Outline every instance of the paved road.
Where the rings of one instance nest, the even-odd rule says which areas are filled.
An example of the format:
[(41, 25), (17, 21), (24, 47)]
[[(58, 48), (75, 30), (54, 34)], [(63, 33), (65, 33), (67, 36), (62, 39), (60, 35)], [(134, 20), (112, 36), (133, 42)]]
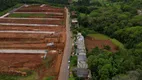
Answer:
[[(67, 17), (66, 26), (67, 24), (66, 29), (66, 36), (67, 38), (65, 47), (64, 52), (63, 58), (62, 61), (59, 75), (58, 80), (68, 80), (69, 75), (68, 64), (69, 66), (68, 61), (69, 57), (70, 57), (72, 45), (72, 41), (71, 37), (70, 26), (69, 22), (70, 18), (69, 20), (69, 15), (68, 16)], [(67, 11), (67, 15), (68, 14), (70, 13), (68, 13), (68, 9)]]

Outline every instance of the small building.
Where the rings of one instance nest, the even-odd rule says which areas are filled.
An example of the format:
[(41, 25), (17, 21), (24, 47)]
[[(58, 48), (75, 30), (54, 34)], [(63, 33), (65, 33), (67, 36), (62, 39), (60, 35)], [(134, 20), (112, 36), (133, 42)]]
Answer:
[(75, 71), (77, 76), (80, 78), (88, 79), (90, 75), (89, 72), (90, 74), (88, 67), (86, 54), (86, 50), (84, 40), (84, 38), (81, 33), (78, 33), (77, 36), (76, 44), (77, 46), (76, 52), (77, 56), (77, 67)]
[(70, 5), (73, 1), (72, 0), (68, 0), (68, 2)]
[(77, 15), (76, 11), (72, 11), (71, 14), (72, 19), (73, 18), (77, 17)]
[(88, 64), (86, 62), (87, 60), (86, 55), (78, 55), (78, 61), (77, 59), (78, 65), (77, 63), (77, 68), (82, 68), (87, 69), (88, 68)]
[(76, 73), (78, 77), (83, 78), (88, 78), (89, 70), (87, 69), (81, 68), (77, 68), (77, 72)]
[(74, 25), (78, 24), (78, 20), (75, 18), (73, 19), (72, 20), (72, 24)]
[(142, 10), (137, 10), (138, 15), (142, 15)]

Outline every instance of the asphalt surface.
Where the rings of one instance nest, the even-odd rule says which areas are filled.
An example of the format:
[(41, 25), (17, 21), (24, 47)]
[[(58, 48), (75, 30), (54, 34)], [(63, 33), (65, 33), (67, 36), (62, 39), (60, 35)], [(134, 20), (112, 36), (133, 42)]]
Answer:
[(64, 51), (64, 53), (62, 61), (59, 75), (58, 80), (68, 80), (69, 76), (69, 72), (68, 65), (69, 67), (68, 60), (69, 58), (71, 53), (72, 45), (72, 40), (71, 35), (72, 37), (70, 30), (70, 25), (69, 21), (70, 19), (68, 9), (67, 12), (67, 17), (66, 21), (67, 19), (66, 24), (66, 35), (67, 39), (66, 37), (66, 43)]

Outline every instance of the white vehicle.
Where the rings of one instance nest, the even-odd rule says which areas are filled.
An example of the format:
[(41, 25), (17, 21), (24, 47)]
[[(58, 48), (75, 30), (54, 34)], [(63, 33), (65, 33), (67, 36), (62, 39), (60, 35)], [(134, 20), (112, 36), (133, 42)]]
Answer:
[(70, 69), (70, 66), (68, 64), (68, 69)]
[(70, 60), (68, 60), (68, 63), (70, 63)]

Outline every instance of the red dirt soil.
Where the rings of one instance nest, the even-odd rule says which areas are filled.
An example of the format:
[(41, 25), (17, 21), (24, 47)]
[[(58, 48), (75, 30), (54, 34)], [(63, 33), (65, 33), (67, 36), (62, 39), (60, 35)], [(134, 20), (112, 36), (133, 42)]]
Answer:
[(39, 6), (41, 5), (33, 5), (29, 6), (25, 7), (25, 6), (15, 12), (53, 12), (60, 13), (64, 12), (64, 9), (60, 8), (51, 7), (47, 5), (42, 7)]
[[(23, 54), (5, 53), (0, 53), (0, 74), (2, 70), (3, 71), (11, 71), (9, 70), (19, 71), (19, 69), (28, 69), (37, 71), (39, 75), (37, 75), (41, 78), (38, 80), (42, 80), (44, 76), (55, 76), (56, 78), (57, 79), (60, 69), (63, 53), (65, 45), (66, 38), (65, 29), (66, 25), (65, 24), (66, 18), (65, 14), (65, 10), (62, 8), (56, 8), (46, 5), (45, 6), (41, 8), (40, 5), (32, 5), (28, 7), (23, 7), (16, 11), (26, 11), (28, 12), (29, 10), (35, 12), (48, 12), (63, 13), (63, 15), (58, 15), (50, 18), (59, 17), (63, 18), (60, 20), (46, 20), (32, 19), (34, 20), (28, 19), (5, 19), (0, 19), (0, 23), (7, 23), (32, 24), (45, 24), (60, 25), (58, 26), (52, 26), (54, 27), (45, 26), (37, 27), (39, 26), (33, 27), (35, 26), (10, 26), (12, 25), (6, 26), (0, 25), (0, 31), (6, 31), (4, 30), (15, 31), (48, 31), (54, 31), (55, 33), (56, 34), (36, 33), (26, 33), (8, 32), (0, 32), (0, 49), (42, 49), (46, 50), (50, 51), (47, 53), (47, 59), (50, 59), (51, 57), (51, 61), (49, 62), (50, 66), (46, 67), (45, 68), (45, 64), (43, 58), (40, 58), (45, 54), (26, 54), (28, 53)], [(47, 43), (51, 43), (49, 42), (54, 42), (55, 45), (53, 46), (47, 47)], [(50, 52), (51, 51), (49, 50), (54, 50), (58, 51), (56, 53)], [(39, 71), (38, 69), (42, 66)]]
[(33, 26), (35, 27), (27, 26), (11, 26), (13, 25), (5, 26), (7, 25), (3, 26), (5, 25), (0, 25), (0, 30), (9, 30), (13, 31), (11, 30), (16, 31), (14, 30), (21, 31), (52, 31), (59, 32), (65, 29), (65, 27), (63, 26), (51, 26), (53, 27), (49, 26)]
[(0, 23), (15, 23), (28, 24), (45, 24), (58, 25), (63, 25), (63, 23), (64, 25), (63, 20), (42, 20), (34, 19), (30, 20), (26, 19), (0, 19)]
[(93, 50), (92, 49), (97, 47), (101, 49), (104, 49), (104, 46), (108, 46), (107, 45), (111, 47), (111, 50), (109, 51), (116, 52), (118, 49), (119, 48), (115, 45), (109, 40), (97, 40), (93, 38), (87, 36), (85, 39), (85, 43), (86, 47), (88, 50), (89, 51)]
[[(27, 68), (25, 67), (29, 68), (33, 68), (37, 66), (35, 65), (41, 64), (42, 61), (41, 56), (42, 55), (36, 54), (38, 55), (26, 54), (2, 54), (1, 52), (0, 57), (0, 70), (5, 70), (5, 71), (13, 68), (18, 68), (19, 66), (19, 68), (23, 67)], [(32, 64), (30, 65), (26, 66), (28, 65), (26, 64)]]

